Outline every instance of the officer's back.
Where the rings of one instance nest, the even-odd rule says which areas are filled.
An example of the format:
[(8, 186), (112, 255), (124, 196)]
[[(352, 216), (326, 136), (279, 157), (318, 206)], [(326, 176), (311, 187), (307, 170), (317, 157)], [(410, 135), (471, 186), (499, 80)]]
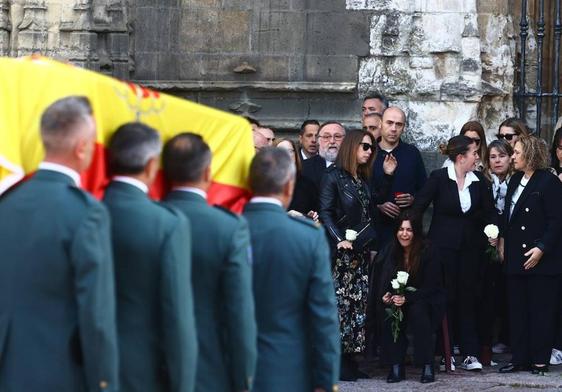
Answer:
[(310, 391), (315, 388), (332, 390), (338, 377), (339, 367), (339, 330), (334, 288), (330, 272), (329, 252), (323, 230), (313, 224), (299, 218), (290, 218), (284, 210), (290, 201), (294, 182), (294, 165), (285, 150), (270, 148), (264, 148), (256, 155), (250, 169), (250, 182), (255, 195), (246, 207), (244, 213), (250, 227), (253, 255), (253, 277), (258, 329), (258, 363), (254, 391)]
[(122, 391), (189, 391), (193, 390), (196, 347), (191, 286), (191, 249), (188, 223), (185, 217), (178, 212), (150, 200), (146, 192), (157, 174), (161, 142), (156, 131), (140, 123), (130, 123), (120, 127), (112, 137), (109, 147), (109, 161), (114, 178), (106, 190), (104, 201), (111, 214), (117, 297), (117, 317), (121, 370), (120, 374)]
[(256, 328), (252, 290), (249, 233), (245, 219), (223, 209), (209, 206), (206, 200), (206, 192), (211, 184), (211, 150), (200, 136), (192, 133), (181, 133), (167, 142), (163, 152), (163, 165), (165, 177), (173, 187), (165, 202), (177, 208), (189, 218), (192, 228), (193, 285), (199, 352), (197, 367), (196, 391), (241, 391), (250, 390), (255, 369), (256, 355)]
[(57, 101), (47, 108), (41, 119), (41, 135), (46, 154), (35, 176), (0, 197), (0, 248), (2, 253), (0, 267), (0, 391), (51, 391), (72, 392), (90, 390), (117, 390), (117, 344), (116, 339), (114, 286), (109, 231), (109, 219), (106, 208), (80, 188), (80, 173), (89, 166), (94, 148), (96, 131), (89, 102), (83, 97), (68, 97)]

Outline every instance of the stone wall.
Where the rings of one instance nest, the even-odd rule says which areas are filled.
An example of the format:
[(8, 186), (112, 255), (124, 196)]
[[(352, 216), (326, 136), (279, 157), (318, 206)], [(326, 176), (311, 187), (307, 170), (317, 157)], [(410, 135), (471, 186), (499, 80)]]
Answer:
[(359, 95), (375, 90), (381, 91), (408, 114), (408, 139), (416, 143), (422, 150), (431, 151), (442, 141), (457, 133), (465, 122), (473, 119), (482, 120), (490, 135), (496, 131), (498, 123), (513, 113), (514, 41), (511, 17), (499, 14), (499, 1), (492, 5), (474, 0), (419, 0), (415, 1), (399, 0), (347, 0), (348, 9), (375, 11), (371, 20), (370, 55), (361, 60), (358, 81)]
[(23, 56), (38, 53), (63, 60), (122, 78), (129, 78), (133, 67), (129, 51), (129, 31), (127, 23), (127, 7), (122, 0), (0, 0), (0, 50), (2, 55)]
[(437, 144), (455, 134), (466, 120), (481, 119), (491, 135), (503, 119), (513, 113), (515, 39), (508, 0), (490, 1), (480, 0), (112, 0), (0, 0), (0, 50), (3, 55), (19, 56), (38, 52), (122, 78), (129, 79), (218, 108), (256, 117), (266, 124), (284, 131), (294, 131), (304, 119), (339, 120), (350, 127), (359, 127), (361, 98), (375, 89), (388, 96), (393, 103), (405, 109), (408, 115), (407, 139), (431, 154)]

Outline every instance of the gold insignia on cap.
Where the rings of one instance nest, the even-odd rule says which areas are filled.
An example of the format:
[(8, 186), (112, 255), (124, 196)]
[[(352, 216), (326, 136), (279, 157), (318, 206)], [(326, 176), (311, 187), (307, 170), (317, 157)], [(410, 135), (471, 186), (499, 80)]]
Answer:
[(108, 388), (108, 384), (107, 382), (102, 380), (103, 381), (100, 381), (99, 385), (101, 389), (106, 389)]
[(338, 385), (334, 385), (332, 389), (333, 392), (338, 392), (339, 390), (339, 389)]

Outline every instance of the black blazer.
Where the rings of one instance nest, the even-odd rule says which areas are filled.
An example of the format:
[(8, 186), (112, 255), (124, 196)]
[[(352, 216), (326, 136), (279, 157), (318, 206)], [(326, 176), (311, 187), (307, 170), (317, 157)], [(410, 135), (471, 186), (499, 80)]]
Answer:
[[(516, 203), (510, 217), (510, 210), (513, 194), (519, 185), (523, 173), (519, 172), (513, 175), (508, 186), (505, 208), (501, 225), (501, 235), (505, 240), (504, 244), (506, 265), (506, 272), (510, 274), (543, 275), (562, 274), (562, 182), (547, 170), (537, 170), (531, 177)], [(539, 263), (532, 269), (525, 271), (523, 265), (528, 258), (523, 254), (534, 247), (539, 247), (544, 253)]]
[(319, 198), (321, 182), (326, 171), (326, 161), (321, 156), (317, 155), (304, 161), (301, 174), (297, 180), (291, 204), (291, 208), (304, 214), (308, 213), (310, 210), (319, 211)]
[(324, 175), (320, 191), (320, 202), (319, 217), (321, 221), (325, 226), (333, 246), (341, 241), (345, 240), (345, 229), (352, 229), (360, 233), (355, 243), (360, 247), (371, 243), (375, 238), (374, 223), (373, 219), (374, 215), (374, 205), (371, 200), (369, 187), (366, 181), (363, 181), (363, 190), (368, 196), (369, 201), (368, 206), (368, 222), (362, 219), (362, 207), (359, 195), (355, 186), (351, 175), (343, 169), (331, 166)]
[(479, 172), (473, 172), (480, 180), (472, 183), (469, 187), (471, 198), (471, 207), (465, 214), (462, 211), (456, 182), (450, 179), (446, 168), (442, 168), (432, 172), (424, 187), (417, 193), (413, 207), (418, 213), (423, 213), (432, 201), (433, 203), (433, 214), (428, 236), (434, 246), (456, 250), (460, 250), (463, 245), (483, 246), (487, 240), (483, 230), (487, 223), (497, 223), (490, 182)]

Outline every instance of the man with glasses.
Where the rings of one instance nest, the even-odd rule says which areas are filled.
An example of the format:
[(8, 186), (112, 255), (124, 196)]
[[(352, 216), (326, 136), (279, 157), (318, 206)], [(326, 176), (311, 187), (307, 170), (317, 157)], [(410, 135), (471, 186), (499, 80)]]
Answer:
[[(298, 200), (298, 205), (294, 205), (296, 210), (305, 214), (311, 210), (318, 211), (318, 203), (320, 186), (322, 179), (327, 167), (331, 166), (335, 161), (346, 132), (342, 124), (335, 121), (328, 121), (320, 126), (317, 136), (318, 155), (304, 161), (302, 167), (302, 174), (297, 183), (294, 194), (294, 200)], [(303, 182), (309, 182), (311, 186), (307, 187), (301, 186)], [(308, 189), (305, 195), (304, 189)]]
[(266, 140), (266, 145), (269, 146), (273, 146), (273, 144), (275, 140), (275, 135), (273, 129), (265, 127), (260, 127), (255, 131), (258, 133), (263, 136)]

